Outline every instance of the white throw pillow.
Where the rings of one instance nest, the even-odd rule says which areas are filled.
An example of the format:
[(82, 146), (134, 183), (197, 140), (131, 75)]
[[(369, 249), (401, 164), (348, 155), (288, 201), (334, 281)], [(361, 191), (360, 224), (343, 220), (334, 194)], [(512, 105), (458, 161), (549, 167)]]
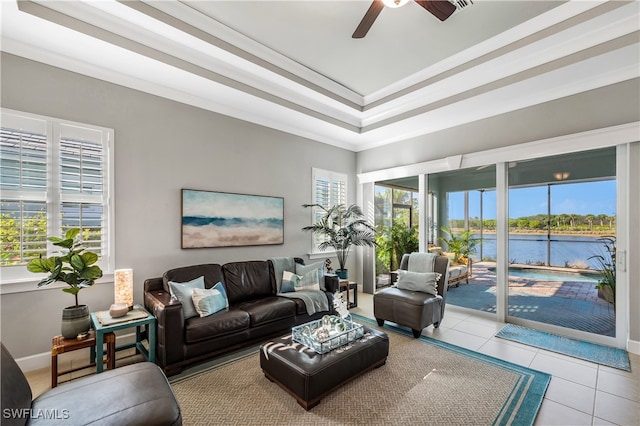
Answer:
[(418, 272), (411, 272), (404, 270), (399, 270), (398, 275), (397, 288), (406, 290), (422, 292), (434, 295), (434, 296), (438, 294), (437, 289), (437, 281), (441, 278), (441, 273), (431, 272), (420, 273)]

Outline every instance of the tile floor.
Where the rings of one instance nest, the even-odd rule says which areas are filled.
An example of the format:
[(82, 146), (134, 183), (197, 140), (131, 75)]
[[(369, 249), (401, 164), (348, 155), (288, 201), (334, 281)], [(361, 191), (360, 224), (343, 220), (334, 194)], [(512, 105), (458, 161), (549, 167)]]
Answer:
[[(630, 354), (632, 373), (626, 372), (494, 337), (504, 324), (468, 313), (449, 305), (440, 328), (427, 327), (422, 333), (427, 336), (551, 374), (552, 378), (536, 420), (535, 425), (616, 425), (640, 426), (640, 355)], [(44, 368), (26, 373), (35, 397), (50, 388), (50, 368)], [(60, 369), (66, 369), (73, 365), (82, 365), (88, 358), (88, 352), (76, 351), (59, 357)], [(373, 318), (372, 294), (358, 293), (358, 307), (351, 312)], [(117, 366), (134, 361), (138, 358), (129, 351), (118, 352)], [(91, 368), (58, 379), (62, 381), (92, 373)]]

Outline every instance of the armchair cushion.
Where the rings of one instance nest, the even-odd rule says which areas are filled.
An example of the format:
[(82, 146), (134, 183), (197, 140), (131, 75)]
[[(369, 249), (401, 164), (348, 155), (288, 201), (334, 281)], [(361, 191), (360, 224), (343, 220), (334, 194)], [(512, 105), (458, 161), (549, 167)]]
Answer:
[(434, 296), (438, 294), (437, 287), (437, 283), (440, 278), (441, 274), (434, 272), (427, 272), (423, 273), (417, 272), (413, 272), (402, 270), (398, 270), (398, 277), (397, 288), (405, 290), (416, 291), (430, 294)]

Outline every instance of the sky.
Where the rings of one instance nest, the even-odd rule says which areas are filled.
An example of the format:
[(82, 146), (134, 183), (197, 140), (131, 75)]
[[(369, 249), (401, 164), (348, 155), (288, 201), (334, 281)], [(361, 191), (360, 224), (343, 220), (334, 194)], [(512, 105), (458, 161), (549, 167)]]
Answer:
[[(552, 185), (551, 190), (551, 214), (577, 214), (581, 215), (592, 214), (597, 215), (602, 214), (615, 215), (616, 201), (616, 180)], [(547, 213), (547, 186), (511, 189), (509, 193), (509, 217), (515, 218)], [(449, 194), (449, 201), (451, 218), (460, 219), (464, 218), (463, 192)], [(484, 219), (496, 218), (496, 202), (495, 191), (485, 191), (483, 198)], [(472, 190), (469, 197), (469, 217), (480, 217), (479, 204), (480, 193)]]

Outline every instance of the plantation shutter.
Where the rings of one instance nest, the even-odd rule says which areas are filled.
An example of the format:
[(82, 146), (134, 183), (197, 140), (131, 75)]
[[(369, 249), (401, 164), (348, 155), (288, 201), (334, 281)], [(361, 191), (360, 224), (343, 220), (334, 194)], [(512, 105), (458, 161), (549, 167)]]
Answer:
[[(84, 247), (97, 253), (101, 258), (99, 262), (104, 269), (109, 270), (111, 266), (108, 243), (109, 189), (109, 160), (108, 149), (113, 130), (60, 121), (46, 117), (2, 109), (2, 120), (0, 130), (0, 191), (0, 243), (2, 247), (1, 266), (24, 265), (31, 259), (47, 255), (47, 235), (61, 236), (72, 228), (80, 228)], [(12, 269), (10, 278), (24, 278)], [(29, 277), (26, 267), (21, 273)]]
[(46, 214), (48, 159), (48, 144), (47, 135), (50, 131), (46, 121), (24, 117), (8, 117), (3, 114), (0, 132), (0, 220), (1, 266), (25, 263), (28, 260), (46, 254)]
[[(314, 203), (329, 208), (338, 204), (347, 204), (347, 175), (345, 174), (314, 168), (312, 169), (313, 181), (313, 195)], [(321, 209), (313, 208), (313, 219), (314, 223), (321, 219), (324, 213)], [(317, 245), (322, 242), (314, 234), (312, 245), (312, 252), (318, 252)]]

